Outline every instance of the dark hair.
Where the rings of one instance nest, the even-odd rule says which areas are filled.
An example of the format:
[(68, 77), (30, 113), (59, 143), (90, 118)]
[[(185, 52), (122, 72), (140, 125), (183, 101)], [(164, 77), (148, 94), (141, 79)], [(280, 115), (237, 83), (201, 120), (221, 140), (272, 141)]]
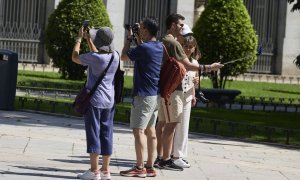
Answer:
[(181, 20), (185, 20), (185, 17), (179, 14), (170, 14), (167, 18), (165, 24), (166, 22), (166, 26), (167, 30), (171, 28), (172, 23), (177, 23), (181, 18)]
[(187, 36), (184, 37), (183, 45), (182, 43), (183, 47), (186, 43), (188, 45), (193, 44), (191, 45), (195, 46), (195, 50), (191, 55), (191, 57), (197, 60), (199, 60), (201, 57), (202, 56), (199, 48), (198, 45), (197, 40), (191, 35), (189, 35)]
[(157, 20), (158, 19), (152, 16), (151, 17), (147, 17), (142, 20), (144, 27), (148, 30), (151, 35), (156, 36), (158, 31), (159, 31), (159, 25)]

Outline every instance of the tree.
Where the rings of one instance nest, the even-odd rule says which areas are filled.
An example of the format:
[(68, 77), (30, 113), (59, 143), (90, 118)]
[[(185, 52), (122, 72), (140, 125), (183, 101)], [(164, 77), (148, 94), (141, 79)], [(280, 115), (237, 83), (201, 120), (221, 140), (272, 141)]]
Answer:
[(214, 88), (224, 88), (227, 80), (228, 76), (236, 76), (246, 72), (253, 64), (256, 60), (257, 42), (258, 44), (257, 36), (252, 24), (247, 10), (242, 0), (209, 0), (207, 5), (204, 11), (195, 25), (193, 29), (194, 35), (198, 42), (202, 57), (200, 60), (202, 64), (209, 64), (220, 60), (220, 56), (223, 57), (220, 63), (222, 63), (241, 58), (246, 57), (243, 61), (238, 61), (234, 63), (225, 65), (220, 71), (221, 72), (212, 74), (211, 78)]
[[(300, 11), (300, 0), (297, 0), (297, 2), (293, 2), (296, 0), (286, 0), (289, 2), (287, 3), (293, 4), (293, 6), (291, 10), (293, 12), (296, 10)], [(294, 61), (295, 65), (300, 69), (300, 55), (298, 55)]]
[(293, 13), (295, 10), (299, 10), (300, 12), (300, 0), (286, 0), (289, 2), (287, 3), (293, 4), (293, 6), (291, 10)]
[[(75, 79), (83, 79), (84, 75), (85, 67), (76, 64), (72, 62), (71, 58), (72, 52), (79, 28), (81, 27), (84, 20), (90, 20), (90, 25), (96, 27), (103, 26), (107, 26), (111, 27), (108, 15), (102, 0), (62, 0), (59, 4), (56, 10), (50, 15), (48, 25), (46, 29), (46, 35), (45, 42), (48, 55), (53, 59), (54, 66), (59, 68), (62, 78)], [(88, 47), (86, 43), (82, 43), (81, 48), (81, 52), (83, 53), (88, 51)]]
[(299, 55), (295, 58), (294, 62), (298, 69), (299, 68), (300, 70), (300, 55)]

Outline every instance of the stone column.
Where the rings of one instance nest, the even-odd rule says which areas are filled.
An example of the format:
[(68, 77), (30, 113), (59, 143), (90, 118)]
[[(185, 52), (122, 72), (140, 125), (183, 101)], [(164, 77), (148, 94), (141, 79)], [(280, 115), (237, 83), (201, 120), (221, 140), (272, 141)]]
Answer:
[[(47, 27), (48, 23), (48, 19), (49, 17), (53, 12), (56, 8), (60, 1), (61, 0), (47, 0), (46, 3), (46, 10), (45, 14), (46, 12), (45, 21), (45, 28)], [(43, 59), (41, 63), (45, 64), (49, 64), (50, 63), (50, 59), (47, 53), (45, 48), (43, 48), (44, 53), (43, 51), (42, 55), (43, 54), (42, 60)]]
[(111, 0), (113, 1), (107, 0), (109, 1), (104, 0), (104, 2), (106, 5), (107, 11), (109, 15), (110, 20), (112, 24), (114, 33), (114, 41), (115, 49), (121, 53), (124, 43), (124, 36), (125, 32), (124, 25), (125, 5), (126, 0)]
[(194, 16), (195, 4), (195, 0), (177, 0), (177, 13), (183, 15), (185, 18), (185, 24), (189, 25), (192, 28), (194, 24)]
[[(300, 75), (300, 70), (294, 65), (293, 61), (300, 53), (300, 14), (298, 11), (292, 12), (290, 11), (292, 7), (292, 5), (287, 5), (286, 10), (286, 16), (285, 20), (278, 21), (280, 22), (279, 27), (281, 26), (285, 27), (284, 31), (279, 29), (279, 40), (277, 64), (277, 69), (276, 67), (277, 74), (286, 75)], [(282, 39), (282, 47), (280, 47), (280, 39)], [(280, 52), (280, 48), (282, 48), (282, 52)]]

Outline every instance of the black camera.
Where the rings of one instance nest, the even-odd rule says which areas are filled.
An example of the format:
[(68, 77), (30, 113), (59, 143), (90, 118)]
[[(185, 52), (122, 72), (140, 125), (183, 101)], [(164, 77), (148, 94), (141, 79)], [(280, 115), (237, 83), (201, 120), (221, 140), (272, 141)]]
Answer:
[(204, 104), (210, 103), (209, 102), (209, 100), (205, 98), (204, 94), (200, 91), (197, 93), (197, 98)]
[(131, 27), (133, 34), (138, 34), (139, 29), (139, 25), (140, 24), (136, 23), (135, 24), (131, 26), (130, 24), (125, 24), (125, 28), (128, 30), (130, 30)]
[(83, 26), (83, 30), (86, 31), (88, 31), (89, 21), (90, 20), (84, 20), (82, 26)]

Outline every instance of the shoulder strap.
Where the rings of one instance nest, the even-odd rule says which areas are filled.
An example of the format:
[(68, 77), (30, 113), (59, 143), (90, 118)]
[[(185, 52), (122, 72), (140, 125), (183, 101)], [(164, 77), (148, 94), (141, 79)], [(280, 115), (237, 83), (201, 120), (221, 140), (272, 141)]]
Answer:
[(120, 61), (121, 63), (120, 55), (118, 51), (116, 51), (119, 57), (118, 59), (119, 61), (118, 70), (120, 70), (120, 63), (121, 65)]
[(90, 96), (93, 95), (93, 94), (96, 90), (98, 86), (101, 82), (106, 74), (114, 58), (114, 52), (112, 52), (112, 56), (109, 62), (109, 63), (104, 71), (100, 76), (91, 90), (89, 94)]
[(165, 51), (169, 59), (170, 57), (170, 56), (164, 44), (162, 43), (163, 48), (164, 46), (164, 51)]

